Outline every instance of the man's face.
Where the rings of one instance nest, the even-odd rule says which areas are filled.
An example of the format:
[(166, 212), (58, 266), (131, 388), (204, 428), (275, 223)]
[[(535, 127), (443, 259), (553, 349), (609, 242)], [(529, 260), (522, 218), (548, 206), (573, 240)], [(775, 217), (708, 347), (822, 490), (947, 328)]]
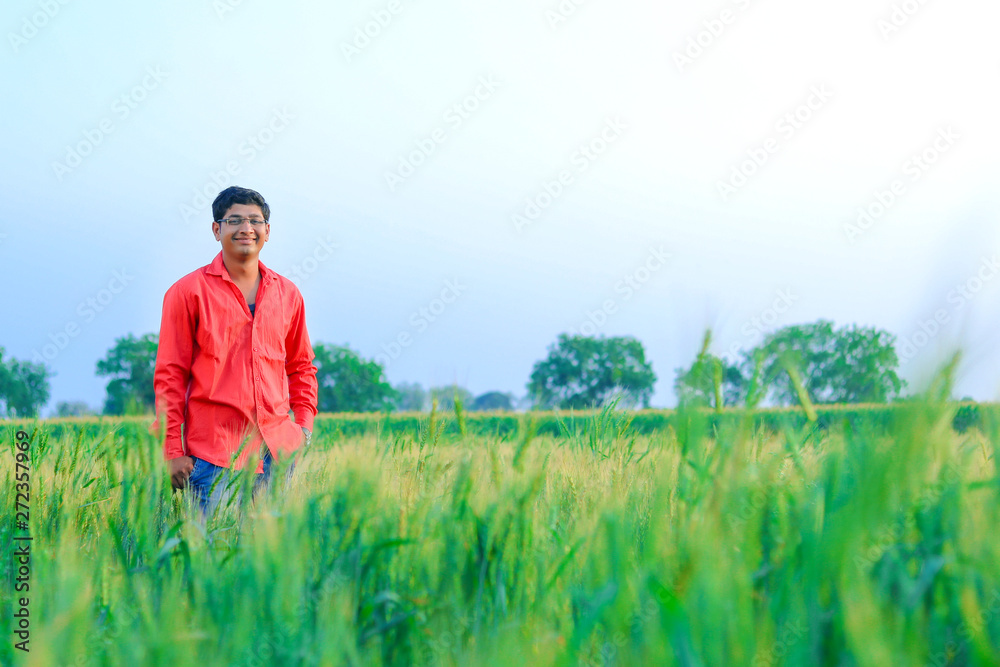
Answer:
[[(222, 217), (223, 222), (213, 222), (213, 231), (217, 240), (221, 242), (224, 255), (242, 259), (247, 258), (251, 259), (257, 256), (269, 236), (269, 224), (251, 224), (264, 222), (264, 217), (260, 207), (256, 205), (233, 204)], [(239, 220), (239, 224), (229, 224)]]

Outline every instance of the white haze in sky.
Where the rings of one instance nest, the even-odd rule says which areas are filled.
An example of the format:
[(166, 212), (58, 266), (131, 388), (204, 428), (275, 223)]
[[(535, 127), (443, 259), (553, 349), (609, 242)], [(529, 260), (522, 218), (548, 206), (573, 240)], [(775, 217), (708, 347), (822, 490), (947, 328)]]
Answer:
[(261, 254), (264, 263), (296, 281), (304, 294), (311, 340), (350, 346), (385, 363), (389, 380), (523, 393), (533, 365), (562, 331), (634, 336), (643, 342), (658, 376), (653, 406), (673, 406), (674, 370), (691, 362), (707, 328), (713, 329), (713, 352), (732, 357), (781, 326), (825, 319), (887, 329), (899, 337), (903, 374), (915, 389), (956, 346), (965, 350), (956, 394), (998, 398), (998, 135), (1000, 64), (1000, 5), (986, 0), (797, 2), (791, 0), (666, 2), (610, 0), (472, 3), (401, 0), (330, 4), (252, 0), (191, 0), (166, 4), (9, 0), (0, 11), (0, 72), (4, 93), (0, 179), (0, 270), (7, 285), (0, 339), (8, 357), (43, 360), (54, 370), (52, 401), (82, 400), (99, 409), (106, 382), (93, 371), (118, 336), (158, 332), (163, 293), (179, 277), (211, 261), (219, 249), (210, 232), (210, 200), (228, 183), (258, 189), (273, 207), (271, 239)]

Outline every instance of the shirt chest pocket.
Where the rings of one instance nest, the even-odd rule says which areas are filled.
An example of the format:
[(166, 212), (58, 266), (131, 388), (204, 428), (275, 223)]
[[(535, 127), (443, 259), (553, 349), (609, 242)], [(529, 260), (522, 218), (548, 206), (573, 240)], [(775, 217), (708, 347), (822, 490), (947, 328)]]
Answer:
[(202, 355), (217, 361), (227, 360), (236, 348), (240, 348), (248, 342), (250, 333), (249, 325), (245, 322), (245, 316), (238, 302), (234, 303), (229, 299), (214, 299), (200, 313), (195, 339)]
[(277, 379), (285, 380), (285, 371), (286, 355), (284, 341), (280, 338), (269, 336), (262, 336), (255, 346), (258, 350), (258, 354), (260, 361), (268, 370), (271, 375)]
[(246, 348), (250, 338), (250, 327), (237, 320), (225, 325), (218, 323), (204, 323), (198, 328), (196, 340), (202, 355), (219, 361), (223, 361), (232, 358), (234, 354)]
[(285, 403), (289, 399), (288, 392), (287, 377), (285, 367), (286, 361), (284, 341), (276, 339), (271, 340), (261, 339), (257, 346), (259, 350), (258, 357), (262, 369), (268, 376), (267, 382), (272, 388), (275, 393), (275, 400)]
[(225, 355), (225, 351), (229, 346), (226, 338), (225, 331), (218, 331), (213, 328), (210, 322), (203, 321), (198, 328), (195, 338), (199, 349), (200, 355), (215, 360), (221, 360)]

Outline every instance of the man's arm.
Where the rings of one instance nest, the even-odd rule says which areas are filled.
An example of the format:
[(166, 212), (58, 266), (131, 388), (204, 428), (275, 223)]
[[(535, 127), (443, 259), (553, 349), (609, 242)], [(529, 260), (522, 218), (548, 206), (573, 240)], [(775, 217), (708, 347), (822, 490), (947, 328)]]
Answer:
[(306, 328), (304, 305), (301, 295), (297, 294), (296, 305), (290, 321), (285, 343), (286, 357), (285, 369), (288, 381), (290, 407), (294, 413), (295, 422), (310, 433), (313, 428), (314, 418), (317, 412), (318, 388), (316, 377), (317, 369), (312, 362), (315, 357)]
[[(185, 456), (181, 434), (184, 417), (185, 406), (192, 365), (196, 320), (181, 289), (176, 285), (168, 290), (164, 298), (154, 377), (154, 387), (157, 419), (154, 428), (163, 420), (165, 425), (164, 456), (169, 461)], [(176, 477), (176, 472), (172, 465), (171, 476)]]

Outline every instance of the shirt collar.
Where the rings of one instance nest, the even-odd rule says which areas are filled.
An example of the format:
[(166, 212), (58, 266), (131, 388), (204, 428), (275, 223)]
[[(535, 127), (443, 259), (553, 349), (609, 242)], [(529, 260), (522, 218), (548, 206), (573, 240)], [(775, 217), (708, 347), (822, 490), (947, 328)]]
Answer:
[[(207, 268), (208, 274), (221, 276), (225, 280), (233, 282), (225, 266), (223, 258), (223, 253), (220, 251), (213, 261)], [(273, 273), (266, 267), (262, 261), (258, 260), (258, 264), (262, 283), (269, 282), (273, 279)]]

